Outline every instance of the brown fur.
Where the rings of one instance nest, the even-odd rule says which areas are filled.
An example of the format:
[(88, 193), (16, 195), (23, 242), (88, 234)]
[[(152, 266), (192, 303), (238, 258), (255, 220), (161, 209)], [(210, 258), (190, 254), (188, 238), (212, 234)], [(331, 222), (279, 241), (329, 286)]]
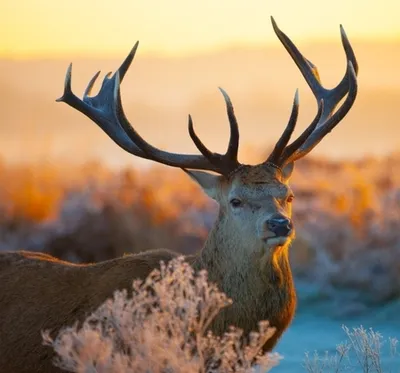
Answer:
[[(278, 329), (273, 337), (264, 347), (268, 351), (272, 349), (293, 318), (296, 305), (296, 298), (288, 258), (288, 249), (291, 237), (282, 245), (267, 245), (257, 235), (256, 224), (276, 212), (291, 216), (290, 204), (284, 202), (289, 190), (287, 179), (276, 170), (265, 166), (244, 166), (230, 180), (207, 173), (207, 181), (201, 180), (199, 175), (191, 174), (220, 205), (220, 214), (200, 254), (186, 258), (197, 269), (208, 269), (210, 279), (233, 299), (233, 305), (222, 311), (212, 326), (215, 332), (221, 333), (230, 325), (237, 325), (247, 333), (258, 328), (258, 321), (267, 320)], [(41, 330), (51, 329), (54, 335), (61, 328), (83, 319), (98, 307), (118, 289), (130, 288), (133, 279), (146, 277), (152, 269), (158, 266), (160, 260), (168, 261), (178, 254), (165, 250), (156, 250), (135, 255), (131, 255), (95, 264), (71, 264), (42, 253), (8, 252), (0, 254), (0, 372), (14, 373), (59, 372), (52, 364), (53, 354), (51, 349), (42, 345)], [(249, 203), (239, 214), (232, 212), (228, 201), (233, 192)], [(209, 181), (215, 183), (211, 188)]]

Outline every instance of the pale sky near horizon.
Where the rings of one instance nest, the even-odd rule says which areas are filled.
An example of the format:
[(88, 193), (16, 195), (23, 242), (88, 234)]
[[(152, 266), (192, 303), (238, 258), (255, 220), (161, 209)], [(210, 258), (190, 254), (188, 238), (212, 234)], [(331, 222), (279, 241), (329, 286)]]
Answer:
[(271, 26), (269, 16), (273, 15), (279, 26), (295, 41), (330, 39), (340, 41), (339, 24), (342, 23), (351, 40), (400, 40), (400, 23), (398, 19), (400, 12), (400, 1), (396, 0), (338, 0), (327, 2), (316, 0), (289, 1), (281, 0), (204, 0), (200, 1), (188, 0), (108, 0), (0, 0), (0, 25), (2, 37), (0, 41), (0, 57), (52, 57), (78, 55), (99, 55), (103, 56), (124, 54), (139, 39), (141, 53), (148, 53), (178, 55), (237, 45), (263, 45), (277, 42)]

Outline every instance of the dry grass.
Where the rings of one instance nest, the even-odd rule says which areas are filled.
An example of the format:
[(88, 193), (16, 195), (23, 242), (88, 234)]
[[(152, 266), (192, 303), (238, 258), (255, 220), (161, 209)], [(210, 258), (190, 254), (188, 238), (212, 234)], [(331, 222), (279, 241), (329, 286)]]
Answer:
[(232, 327), (221, 337), (217, 337), (207, 330), (212, 321), (222, 308), (230, 305), (231, 301), (212, 284), (208, 284), (206, 271), (202, 271), (195, 275), (193, 270), (181, 257), (161, 266), (161, 270), (154, 270), (145, 281), (134, 281), (132, 295), (125, 291), (116, 291), (113, 299), (106, 302), (86, 320), (80, 329), (77, 325), (62, 330), (55, 340), (51, 339), (48, 333), (44, 333), (45, 344), (52, 346), (59, 357), (55, 365), (72, 372), (81, 373), (91, 372), (106, 373), (223, 373), (238, 372), (242, 373), (265, 372), (277, 364), (280, 357), (276, 354), (261, 354), (261, 348), (276, 330), (268, 326), (268, 322), (260, 322), (260, 331), (251, 333), (247, 339), (243, 338), (241, 330)]
[(337, 373), (349, 371), (367, 373), (388, 373), (393, 371), (385, 369), (382, 360), (383, 348), (385, 343), (389, 345), (385, 348), (388, 348), (391, 359), (399, 356), (396, 348), (398, 343), (397, 339), (389, 337), (386, 341), (381, 334), (371, 329), (367, 330), (362, 327), (358, 327), (351, 330), (347, 327), (343, 325), (343, 329), (347, 337), (347, 341), (338, 345), (336, 354), (331, 355), (327, 352), (324, 356), (320, 356), (316, 351), (312, 357), (306, 352), (306, 358), (304, 363), (304, 367), (308, 373)]
[[(132, 292), (116, 291), (113, 299), (108, 300), (79, 326), (65, 327), (54, 340), (47, 331), (43, 333), (44, 343), (52, 347), (58, 355), (53, 364), (67, 371), (78, 373), (94, 372), (103, 373), (228, 373), (238, 372), (245, 373), (266, 372), (278, 364), (282, 356), (276, 353), (262, 353), (261, 349), (265, 342), (274, 334), (275, 330), (265, 321), (259, 322), (259, 331), (244, 337), (242, 331), (233, 326), (221, 337), (215, 336), (207, 329), (220, 310), (231, 304), (231, 300), (214, 285), (208, 282), (206, 270), (195, 274), (192, 268), (180, 257), (167, 264), (161, 263), (160, 270), (155, 270), (144, 280), (133, 280)], [(351, 372), (374, 373), (392, 373), (383, 362), (383, 348), (388, 349), (392, 358), (400, 357), (396, 349), (398, 341), (393, 338), (384, 339), (380, 333), (360, 327), (351, 330), (343, 325), (347, 340), (339, 345), (335, 354), (306, 353), (303, 369), (309, 373), (330, 373)]]

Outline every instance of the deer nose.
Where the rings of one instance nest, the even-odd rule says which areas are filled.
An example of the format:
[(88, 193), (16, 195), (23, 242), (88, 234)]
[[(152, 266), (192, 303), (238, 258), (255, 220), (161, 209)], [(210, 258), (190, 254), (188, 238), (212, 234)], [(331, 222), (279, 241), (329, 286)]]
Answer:
[(282, 237), (286, 236), (292, 231), (293, 225), (291, 219), (287, 218), (283, 216), (278, 216), (280, 217), (274, 217), (268, 220), (266, 223), (268, 230), (272, 232), (278, 237)]

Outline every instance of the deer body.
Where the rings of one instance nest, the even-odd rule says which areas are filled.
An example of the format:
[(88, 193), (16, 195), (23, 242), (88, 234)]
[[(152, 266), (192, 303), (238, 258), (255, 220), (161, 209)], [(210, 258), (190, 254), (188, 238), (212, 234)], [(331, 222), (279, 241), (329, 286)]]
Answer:
[[(233, 304), (222, 310), (211, 326), (215, 333), (222, 334), (230, 324), (241, 328), (247, 333), (257, 329), (258, 321), (267, 320), (276, 328), (275, 334), (264, 346), (264, 351), (270, 351), (291, 322), (296, 308), (296, 296), (290, 267), (288, 250), (295, 233), (291, 218), (293, 194), (288, 184), (295, 161), (305, 156), (336, 126), (351, 108), (357, 93), (356, 75), (357, 63), (349, 42), (342, 28), (342, 39), (348, 62), (346, 75), (335, 89), (328, 90), (321, 85), (316, 67), (306, 60), (290, 40), (273, 22), (274, 30), (298, 66), (318, 101), (318, 112), (314, 120), (298, 138), (288, 145), (296, 123), (298, 112), (298, 96), (296, 92), (290, 119), (285, 129), (266, 162), (253, 166), (240, 164), (238, 160), (239, 132), (232, 104), (228, 95), (221, 89), (225, 100), (231, 133), (228, 149), (224, 155), (209, 151), (195, 133), (192, 120), (189, 115), (189, 134), (202, 155), (191, 155), (171, 153), (155, 148), (144, 140), (130, 124), (123, 111), (120, 94), (120, 83), (133, 59), (138, 44), (111, 78), (107, 75), (97, 96), (88, 96), (99, 73), (91, 80), (82, 100), (73, 94), (71, 87), (71, 65), (68, 70), (63, 95), (60, 99), (86, 115), (95, 122), (122, 148), (134, 155), (183, 169), (219, 206), (218, 217), (201, 252), (186, 259), (197, 270), (206, 269), (210, 279), (233, 300)], [(71, 264), (41, 253), (13, 252), (0, 253), (0, 372), (25, 373), (39, 372), (50, 373), (60, 372), (52, 363), (53, 355), (51, 349), (42, 345), (41, 331), (50, 329), (55, 334), (62, 328), (83, 320), (118, 289), (130, 289), (134, 279), (146, 277), (162, 260), (166, 262), (178, 255), (168, 250), (154, 250), (94, 264)], [(347, 95), (343, 103), (336, 112), (334, 107)]]

